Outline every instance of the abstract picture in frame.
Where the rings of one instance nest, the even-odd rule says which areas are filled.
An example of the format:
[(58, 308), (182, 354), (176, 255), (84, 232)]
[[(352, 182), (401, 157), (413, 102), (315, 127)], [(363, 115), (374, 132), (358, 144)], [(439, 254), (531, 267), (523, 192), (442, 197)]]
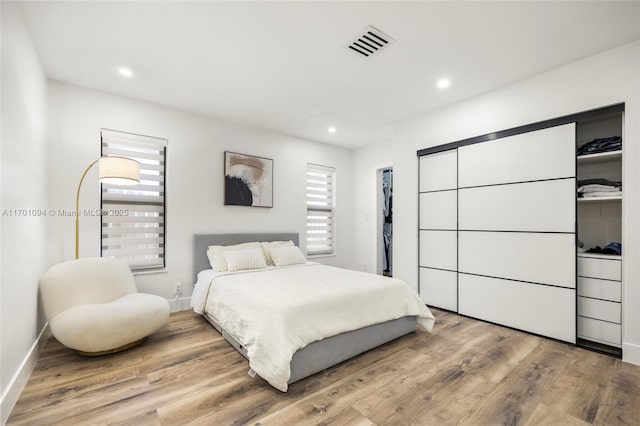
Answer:
[(266, 158), (226, 151), (225, 152), (224, 167), (225, 177), (225, 205), (235, 205), (273, 208), (273, 160)]

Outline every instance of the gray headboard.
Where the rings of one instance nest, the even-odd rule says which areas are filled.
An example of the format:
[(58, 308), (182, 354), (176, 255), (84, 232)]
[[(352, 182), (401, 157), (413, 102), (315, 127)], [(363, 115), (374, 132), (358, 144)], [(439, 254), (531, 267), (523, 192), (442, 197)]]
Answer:
[(295, 245), (299, 245), (299, 237), (298, 233), (244, 233), (240, 234), (194, 234), (194, 281), (197, 277), (197, 273), (203, 270), (211, 268), (206, 253), (208, 245), (230, 245), (258, 241), (281, 241), (292, 240)]

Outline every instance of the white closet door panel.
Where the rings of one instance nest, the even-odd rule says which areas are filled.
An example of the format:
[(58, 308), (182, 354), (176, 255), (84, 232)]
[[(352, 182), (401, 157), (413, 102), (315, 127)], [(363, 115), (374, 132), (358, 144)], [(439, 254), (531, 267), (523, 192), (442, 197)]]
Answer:
[(569, 342), (575, 343), (576, 336), (575, 290), (492, 278), (481, 277), (463, 274), (459, 274), (459, 313), (481, 319)]
[(609, 322), (601, 321), (589, 318), (579, 317), (577, 318), (578, 332), (578, 337), (596, 341), (601, 343), (613, 345), (619, 347), (621, 343), (621, 326), (618, 324), (614, 324)]
[(468, 232), (460, 231), (458, 240), (459, 248), (459, 265), (458, 270), (462, 272), (560, 286), (570, 288), (575, 288), (576, 275), (575, 264), (575, 234), (520, 233), (516, 232)]
[(459, 180), (459, 187), (486, 185), (514, 182), (519, 182), (575, 176), (575, 123), (550, 128), (503, 138), (458, 148)]
[(464, 189), (459, 189), (459, 229), (464, 230), (491, 230), (514, 231), (549, 232), (575, 232), (575, 178), (557, 180)]
[(426, 305), (445, 309), (453, 311), (457, 311), (457, 273), (455, 272), (424, 268), (420, 268), (420, 296), (422, 300)]
[(585, 277), (621, 281), (621, 260), (613, 260), (593, 258), (587, 258), (578, 256), (578, 275)]
[(578, 277), (578, 295), (593, 298), (606, 300), (614, 302), (621, 302), (621, 281), (614, 281), (580, 277)]
[(420, 157), (419, 163), (420, 171), (420, 192), (453, 189), (457, 189), (457, 149), (452, 150)]
[(448, 191), (425, 193), (420, 194), (420, 229), (440, 229), (457, 230), (457, 190)]
[(420, 231), (420, 262), (419, 266), (457, 271), (457, 231)]
[(577, 307), (578, 305), (578, 315), (585, 317), (602, 320), (615, 323), (621, 323), (621, 304), (619, 303), (583, 297), (578, 297)]

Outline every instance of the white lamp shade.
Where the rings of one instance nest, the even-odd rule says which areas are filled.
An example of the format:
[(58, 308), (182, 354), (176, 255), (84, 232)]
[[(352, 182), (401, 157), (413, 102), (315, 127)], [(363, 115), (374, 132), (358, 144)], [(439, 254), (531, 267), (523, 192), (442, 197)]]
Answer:
[(126, 185), (130, 186), (139, 184), (140, 178), (140, 164), (136, 161), (128, 158), (120, 157), (110, 156), (108, 157), (100, 157), (98, 164), (98, 168), (99, 180), (101, 183), (117, 185)]

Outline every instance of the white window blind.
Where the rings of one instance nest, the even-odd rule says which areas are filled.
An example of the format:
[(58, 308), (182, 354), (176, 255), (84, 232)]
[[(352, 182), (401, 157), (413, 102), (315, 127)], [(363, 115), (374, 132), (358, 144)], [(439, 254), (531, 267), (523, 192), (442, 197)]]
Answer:
[(334, 236), (335, 222), (334, 218), (335, 200), (334, 196), (335, 190), (335, 169), (333, 168), (312, 164), (308, 164), (307, 171), (307, 239), (306, 243), (308, 255), (312, 255), (333, 254), (335, 250), (334, 241)]
[(130, 158), (140, 162), (140, 183), (136, 186), (118, 186), (102, 184), (101, 207), (103, 211), (101, 229), (101, 257), (115, 258), (125, 261), (135, 271), (165, 268), (165, 167), (167, 140), (159, 138), (101, 129), (102, 156), (117, 156)]

